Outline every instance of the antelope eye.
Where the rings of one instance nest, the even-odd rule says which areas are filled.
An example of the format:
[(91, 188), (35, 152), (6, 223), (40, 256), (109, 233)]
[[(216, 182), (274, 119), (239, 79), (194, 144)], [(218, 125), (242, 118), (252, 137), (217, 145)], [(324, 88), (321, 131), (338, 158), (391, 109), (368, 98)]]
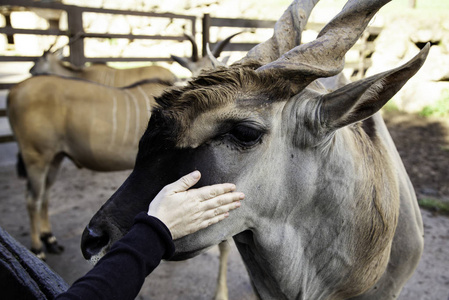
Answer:
[(241, 125), (237, 125), (230, 130), (228, 134), (232, 137), (231, 138), (240, 144), (244, 146), (251, 146), (257, 143), (261, 138), (263, 134), (263, 132), (257, 129), (250, 127)]

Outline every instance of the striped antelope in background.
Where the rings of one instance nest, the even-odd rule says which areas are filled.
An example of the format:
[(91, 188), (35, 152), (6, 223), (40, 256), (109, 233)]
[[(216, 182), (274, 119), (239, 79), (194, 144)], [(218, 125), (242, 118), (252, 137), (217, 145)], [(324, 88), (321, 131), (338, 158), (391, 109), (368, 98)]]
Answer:
[(63, 158), (68, 157), (78, 166), (97, 171), (114, 171), (132, 169), (134, 165), (139, 138), (144, 131), (150, 116), (155, 96), (159, 95), (171, 85), (159, 80), (146, 80), (125, 88), (114, 88), (83, 80), (44, 75), (32, 77), (14, 86), (8, 96), (7, 109), (9, 121), (15, 138), (18, 144), (22, 162), (27, 178), (27, 204), (31, 225), (32, 250), (41, 258), (45, 257), (41, 239), (45, 244), (48, 251), (52, 253), (60, 253), (62, 249), (51, 232), (51, 227), (48, 213), (49, 189), (55, 181), (58, 169)]
[(73, 65), (67, 62), (63, 61), (63, 48), (68, 45), (65, 45), (51, 52), (52, 46), (39, 57), (30, 71), (33, 76), (40, 75), (55, 75), (73, 78), (83, 79), (105, 85), (116, 87), (124, 87), (145, 79), (151, 79), (156, 78), (171, 84), (177, 82), (177, 77), (169, 70), (160, 66), (148, 66), (132, 68), (119, 69), (107, 66), (106, 64), (93, 64), (89, 66), (79, 67)]
[[(105, 85), (120, 86), (125, 82), (133, 83), (137, 80), (147, 77), (165, 80), (163, 84), (167, 87), (175, 82), (176, 78), (170, 71), (157, 66), (117, 70), (104, 65), (93, 65), (89, 67), (78, 68), (63, 61), (62, 51), (65, 46), (52, 51), (53, 45), (36, 61), (30, 72), (33, 75), (59, 75), (67, 78), (59, 78), (55, 76), (41, 76), (19, 83), (10, 94), (10, 115), (16, 114), (15, 120), (10, 120), (12, 128), (19, 132), (15, 135), (21, 150), (30, 151), (29, 144), (34, 144), (38, 148), (44, 148), (44, 153), (36, 158), (37, 149), (34, 153), (34, 162), (24, 157), (24, 169), (38, 169), (28, 176), (27, 201), (31, 224), (32, 250), (43, 260), (45, 255), (39, 236), (50, 253), (60, 253), (63, 249), (51, 232), (51, 227), (48, 213), (49, 189), (55, 181), (60, 162), (64, 156), (71, 158), (78, 166), (99, 171), (114, 171), (132, 169), (137, 151), (137, 142), (135, 134), (133, 141), (128, 141), (131, 133), (135, 129), (143, 130), (142, 124), (146, 125), (148, 118), (139, 118), (132, 122), (131, 114), (125, 123), (123, 106), (117, 106), (120, 96), (111, 98), (118, 90), (123, 97), (128, 89), (109, 89), (80, 80), (70, 80), (70, 78), (87, 80)], [(51, 129), (48, 138), (42, 138), (42, 144), (38, 144), (35, 139), (45, 136), (45, 131), (37, 136), (24, 134), (28, 127), (39, 126), (40, 122), (58, 111), (58, 107), (52, 107), (56, 100), (67, 105), (66, 109), (72, 111), (76, 106), (76, 113), (80, 114), (89, 107), (99, 112), (109, 104), (112, 111), (102, 115), (101, 119), (87, 112), (81, 119), (71, 118), (60, 122), (68, 122), (67, 127), (77, 139), (76, 141), (67, 136), (70, 132), (58, 132), (59, 138), (53, 137)], [(186, 35), (192, 44), (193, 50), (192, 58), (176, 58), (188, 63), (189, 69), (195, 74), (199, 74), (202, 68), (212, 68), (213, 63), (236, 33), (218, 43), (210, 55), (198, 59), (198, 47), (192, 36)], [(227, 264), (230, 248), (229, 243), (225, 241), (219, 244), (220, 255), (216, 294), (215, 299), (227, 299)], [(145, 102), (145, 111), (149, 112), (154, 92), (161, 92), (156, 80), (139, 83), (135, 89), (143, 93), (127, 94), (133, 105), (138, 104), (139, 111)], [(104, 149), (100, 149), (101, 142), (96, 147), (88, 149), (89, 141), (103, 135), (115, 138), (108, 143), (108, 155), (104, 155)], [(53, 85), (59, 85), (57, 91), (50, 100), (47, 93), (38, 93), (31, 96), (31, 90), (40, 86), (41, 91)], [(91, 117), (102, 123), (102, 127), (92, 126), (90, 135), (85, 135), (85, 127)], [(29, 109), (20, 109), (31, 104), (32, 108), (43, 104), (45, 108), (33, 112)], [(116, 142), (116, 134), (123, 131), (127, 132), (120, 144)], [(50, 127), (55, 126), (57, 132), (62, 124), (50, 121), (46, 125)], [(17, 124), (28, 118), (31, 113), (34, 119), (21, 126)], [(86, 92), (76, 95), (68, 95), (77, 88)], [(88, 163), (97, 161), (100, 156), (102, 167)], [(102, 94), (100, 99), (96, 94), (108, 89), (108, 94)], [(64, 94), (63, 86), (71, 86)], [(79, 106), (80, 102), (91, 104), (86, 106)], [(60, 139), (70, 144), (60, 145)], [(21, 103), (21, 108), (11, 103)], [(148, 92), (148, 99), (141, 98)], [(79, 161), (82, 153), (84, 162)], [(118, 157), (113, 157), (112, 153), (117, 153)], [(22, 135), (19, 142), (18, 135)], [(41, 167), (34, 167), (38, 163)], [(48, 144), (43, 141), (50, 140)]]
[[(177, 81), (177, 78), (172, 72), (165, 68), (158, 66), (149, 66), (133, 68), (119, 69), (113, 68), (103, 64), (94, 64), (84, 67), (77, 67), (67, 62), (63, 61), (63, 49), (79, 37), (78, 35), (69, 43), (55, 50), (51, 50), (55, 44), (51, 45), (48, 50), (44, 51), (43, 55), (36, 60), (30, 72), (33, 76), (40, 75), (54, 75), (66, 77), (83, 79), (105, 85), (116, 87), (122, 87), (130, 85), (141, 80), (156, 78), (167, 82), (173, 84)], [(193, 76), (197, 76), (202, 70), (212, 68), (214, 58), (218, 58), (226, 46), (234, 36), (240, 34), (240, 32), (227, 37), (225, 40), (218, 42), (212, 51), (212, 56), (199, 57), (198, 52), (198, 47), (193, 36), (186, 34), (185, 35), (192, 45), (192, 58), (186, 58), (175, 56), (171, 56), (173, 60), (177, 62), (182, 66), (188, 69), (192, 72)], [(226, 63), (228, 57), (223, 61)]]
[[(63, 252), (63, 246), (59, 244), (52, 233), (48, 210), (50, 188), (54, 183), (63, 158), (68, 156), (77, 166), (96, 171), (115, 171), (132, 169), (134, 165), (140, 137), (143, 133), (149, 120), (155, 97), (172, 85), (156, 79), (142, 81), (126, 88), (114, 88), (83, 80), (41, 75), (30, 78), (13, 87), (8, 96), (8, 115), (10, 124), (19, 147), (19, 164), (22, 168), (21, 175), (27, 177), (27, 206), (30, 219), (32, 250), (39, 258), (45, 259), (43, 244), (48, 252), (57, 254)], [(227, 299), (227, 264), (230, 248), (226, 241), (219, 244), (219, 272), (215, 299)]]

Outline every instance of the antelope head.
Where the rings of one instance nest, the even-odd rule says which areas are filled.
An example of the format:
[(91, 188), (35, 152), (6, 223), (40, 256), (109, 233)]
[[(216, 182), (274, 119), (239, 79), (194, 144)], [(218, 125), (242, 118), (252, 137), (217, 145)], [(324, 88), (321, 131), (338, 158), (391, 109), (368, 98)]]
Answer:
[(79, 33), (69, 39), (71, 40), (68, 43), (52, 51), (52, 48), (56, 45), (57, 39), (55, 41), (48, 49), (44, 51), (43, 55), (36, 60), (33, 66), (29, 71), (33, 76), (38, 75), (60, 75), (64, 76), (67, 75), (65, 69), (66, 68), (63, 63), (63, 49), (76, 41), (83, 35)]
[(228, 238), (233, 237), (246, 265), (257, 293), (266, 299), (347, 299), (367, 291), (386, 270), (399, 212), (399, 195), (396, 174), (386, 147), (379, 136), (369, 137), (360, 123), (371, 117), (391, 98), (422, 65), (428, 52), (428, 46), (404, 66), (346, 85), (330, 93), (316, 79), (338, 75), (344, 67), (344, 55), (357, 41), (373, 16), (388, 0), (350, 0), (339, 14), (324, 27), (315, 41), (301, 45), (301, 33), (314, 6), (318, 1), (295, 0), (275, 25), (273, 37), (249, 51), (246, 57), (229, 67), (206, 72), (188, 82), (186, 86), (169, 90), (158, 98), (146, 131), (141, 139), (134, 169), (130, 176), (94, 216), (83, 234), (82, 249), (86, 258), (96, 257), (129, 230), (135, 215), (146, 209), (153, 198), (163, 186), (192, 170), (199, 169), (203, 174), (199, 186), (222, 182), (233, 182), (246, 196), (245, 203), (224, 221), (175, 241), (176, 253), (173, 259), (187, 259)]

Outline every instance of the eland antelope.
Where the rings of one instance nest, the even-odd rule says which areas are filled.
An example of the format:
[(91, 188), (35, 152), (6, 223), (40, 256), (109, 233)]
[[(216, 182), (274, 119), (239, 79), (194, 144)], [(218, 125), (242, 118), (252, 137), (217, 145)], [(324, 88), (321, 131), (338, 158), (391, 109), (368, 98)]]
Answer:
[[(156, 78), (174, 84), (177, 78), (168, 70), (158, 66), (124, 69), (116, 69), (100, 64), (94, 64), (88, 67), (79, 68), (63, 61), (63, 56), (62, 52), (65, 45), (53, 51), (52, 50), (55, 44), (53, 44), (44, 52), (43, 56), (37, 59), (34, 66), (30, 69), (30, 73), (34, 76), (41, 75), (56, 75), (65, 77), (82, 79), (110, 86), (120, 87), (124, 84), (130, 84), (145, 78)], [(191, 71), (194, 76), (200, 74), (202, 70), (211, 68), (215, 65), (224, 65), (228, 58), (225, 58), (222, 63), (217, 60), (223, 50), (233, 37), (234, 37), (242, 32), (238, 32), (217, 43), (213, 50), (208, 52), (208, 55), (200, 58), (198, 55), (198, 47), (193, 36), (186, 34), (185, 35), (192, 45), (192, 58), (185, 58), (176, 56), (172, 56), (173, 59)], [(215, 300), (227, 299), (227, 264), (230, 248), (229, 243), (225, 241), (219, 244), (220, 259), (219, 262), (219, 272)], [(59, 253), (63, 247), (59, 245), (55, 246), (47, 241), (54, 240), (53, 235), (47, 235), (45, 239), (47, 247), (49, 251)], [(40, 257), (44, 259), (45, 255), (42, 250), (42, 246), (33, 241), (32, 249)], [(75, 40), (81, 38), (78, 34), (69, 44)], [(134, 158), (127, 157), (130, 162), (134, 163)], [(128, 163), (129, 169), (132, 169), (133, 165)], [(112, 171), (118, 170), (111, 166)], [(63, 81), (70, 84), (72, 81)], [(93, 156), (98, 153), (92, 152)], [(50, 189), (51, 183), (47, 185)], [(47, 82), (48, 78), (43, 80)], [(54, 177), (51, 182), (55, 181)]]
[(73, 78), (83, 79), (105, 85), (116, 87), (125, 87), (142, 80), (155, 78), (172, 84), (177, 81), (177, 77), (169, 70), (160, 66), (149, 66), (133, 68), (118, 69), (110, 67), (104, 64), (94, 64), (84, 67), (77, 67), (67, 62), (63, 62), (63, 56), (62, 51), (65, 46), (51, 52), (51, 47), (46, 51), (36, 61), (30, 72), (33, 76), (40, 75), (55, 75)]
[[(48, 212), (49, 190), (55, 181), (60, 164), (64, 157), (68, 157), (78, 166), (97, 171), (113, 171), (133, 169), (138, 146), (138, 141), (148, 122), (155, 96), (161, 94), (163, 90), (169, 88), (171, 84), (157, 79), (145, 80), (124, 88), (114, 88), (78, 79), (42, 75), (30, 78), (13, 87), (8, 96), (8, 117), (20, 151), (19, 164), (22, 176), (27, 177), (27, 205), (31, 228), (32, 251), (41, 259), (45, 259), (43, 244), (49, 253), (60, 253), (64, 250), (52, 233)], [(219, 244), (220, 259), (219, 264), (219, 273), (215, 300), (227, 299), (226, 268), (230, 249), (227, 241)]]
[(27, 204), (31, 225), (32, 250), (41, 258), (45, 258), (41, 238), (50, 253), (58, 253), (62, 251), (51, 231), (51, 227), (48, 212), (49, 190), (55, 180), (58, 169), (63, 158), (68, 156), (77, 166), (99, 171), (114, 171), (132, 169), (134, 165), (139, 138), (146, 128), (154, 101), (154, 97), (159, 95), (171, 84), (155, 79), (142, 81), (126, 88), (114, 88), (82, 80), (43, 75), (30, 78), (14, 86), (9, 92), (7, 107), (9, 121), (20, 151), (20, 160), (23, 164), (27, 179)]
[(135, 166), (129, 177), (93, 217), (82, 235), (82, 249), (85, 257), (95, 260), (129, 229), (136, 214), (147, 209), (149, 203), (164, 185), (195, 169), (203, 173), (199, 186), (222, 182), (233, 182), (247, 197), (242, 207), (220, 223), (175, 241), (176, 252), (173, 260), (187, 259), (228, 238), (233, 238), (246, 266), (256, 294), (263, 299), (396, 299), (418, 264), (423, 248), (423, 224), (413, 188), (379, 110), (422, 66), (428, 53), (429, 45), (403, 66), (330, 90), (320, 78), (330, 78), (342, 72), (346, 52), (354, 45), (375, 13), (390, 0), (349, 0), (338, 15), (323, 28), (316, 40), (301, 45), (301, 33), (317, 0), (295, 0), (278, 21), (272, 38), (254, 48), (240, 61), (227, 68), (222, 67), (206, 72), (190, 81), (187, 86), (173, 89), (157, 97), (147, 129), (141, 138)]

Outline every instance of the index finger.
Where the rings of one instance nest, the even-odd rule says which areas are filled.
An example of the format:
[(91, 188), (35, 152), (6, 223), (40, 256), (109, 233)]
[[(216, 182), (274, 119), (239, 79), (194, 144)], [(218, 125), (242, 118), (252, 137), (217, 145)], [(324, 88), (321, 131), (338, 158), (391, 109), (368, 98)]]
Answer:
[(167, 188), (170, 192), (177, 193), (186, 191), (193, 186), (200, 180), (201, 174), (198, 170), (196, 170), (182, 177), (176, 181), (168, 185)]
[(234, 184), (228, 183), (224, 183), (222, 184), (218, 184), (207, 186), (192, 190), (190, 190), (190, 192), (194, 192), (201, 202), (204, 201), (208, 200), (221, 195), (224, 194), (235, 191), (236, 187)]

